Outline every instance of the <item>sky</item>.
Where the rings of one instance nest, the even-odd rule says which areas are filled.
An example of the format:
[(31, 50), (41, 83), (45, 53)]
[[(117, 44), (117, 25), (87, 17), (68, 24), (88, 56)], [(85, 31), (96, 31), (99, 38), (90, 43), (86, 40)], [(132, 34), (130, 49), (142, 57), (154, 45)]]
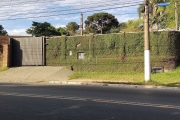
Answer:
[(87, 18), (87, 17), (93, 15), (94, 13), (105, 12), (109, 13), (113, 15), (117, 18), (120, 23), (123, 22), (127, 22), (128, 20), (137, 19), (138, 17), (137, 9), (140, 3), (141, 4), (142, 4), (144, 0), (91, 0), (1, 0), (0, 5), (0, 23), (8, 33), (8, 35), (17, 35), (24, 36), (28, 35), (25, 31), (32, 26), (32, 21), (38, 22), (42, 22), (40, 23), (46, 22), (50, 23), (53, 26), (57, 28), (60, 27), (64, 27), (70, 22), (75, 22), (80, 25), (80, 14), (83, 14), (83, 18), (84, 22)]

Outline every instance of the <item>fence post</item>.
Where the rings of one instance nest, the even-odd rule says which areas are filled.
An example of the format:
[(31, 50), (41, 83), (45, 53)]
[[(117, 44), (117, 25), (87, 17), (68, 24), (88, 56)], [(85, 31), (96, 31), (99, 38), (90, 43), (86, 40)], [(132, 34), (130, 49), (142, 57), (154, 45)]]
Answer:
[(64, 59), (66, 59), (67, 53), (66, 54), (67, 49), (67, 45), (66, 41), (67, 41), (66, 35), (62, 35), (62, 36), (64, 39), (63, 43), (64, 41)]

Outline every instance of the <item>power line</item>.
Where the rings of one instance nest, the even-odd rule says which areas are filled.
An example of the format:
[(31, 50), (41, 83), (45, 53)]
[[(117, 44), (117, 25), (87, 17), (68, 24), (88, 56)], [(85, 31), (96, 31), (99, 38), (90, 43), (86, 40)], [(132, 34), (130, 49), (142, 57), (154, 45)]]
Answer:
[[(41, 13), (47, 13), (45, 14), (50, 13), (54, 13), (68, 11), (78, 10), (89, 9), (87, 7), (83, 7), (81, 8), (77, 8), (62, 10), (57, 10), (51, 11), (47, 10), (49, 11), (44, 11), (32, 13), (27, 14), (29, 15), (36, 14), (41, 14), (39, 13), (43, 14)], [(126, 3), (118, 4), (115, 3), (111, 4), (105, 4), (101, 5), (97, 6), (99, 5), (95, 6), (91, 6), (91, 8), (103, 7), (107, 7), (106, 6), (109, 5), (108, 7), (111, 6), (115, 6), (125, 4), (133, 4), (131, 3)], [(10, 16), (11, 14), (11, 18), (13, 16), (21, 15), (25, 15), (28, 13), (22, 12), (24, 13), (20, 13), (16, 14), (17, 13), (8, 14), (5, 16)], [(4, 17), (4, 15), (1, 15), (0, 17)], [(134, 2), (134, 3), (138, 3), (139, 4), (138, 2)]]
[[(83, 6), (88, 6), (93, 4), (98, 5), (100, 4), (101, 5), (104, 3), (94, 2), (93, 3), (89, 3), (77, 4), (73, 4), (73, 7), (78, 8), (76, 7)], [(49, 8), (52, 6), (48, 6), (47, 8), (41, 9), (36, 9), (36, 11), (39, 10), (43, 10), (56, 9), (63, 8), (61, 7), (63, 6), (61, 6), (55, 7), (53, 5), (53, 8)], [(105, 2), (108, 4), (113, 4), (111, 3), (115, 4), (120, 4), (116, 2), (118, 2), (119, 1), (115, 1), (115, 3), (114, 2), (108, 3), (110, 2)], [(121, 4), (131, 3), (135, 3), (133, 2), (124, 2), (122, 3)], [(23, 12), (33, 11), (31, 10), (26, 10), (24, 11), (23, 9)], [(68, 6), (64, 6), (63, 7), (68, 7), (72, 7), (72, 6), (68, 4)], [(1, 10), (0, 12), (7, 13), (9, 12), (4, 12)], [(17, 12), (17, 11), (13, 11), (13, 13), (16, 12)], [(106, 0), (108, 1), (110, 0)], [(10, 12), (12, 12), (11, 10)], [(22, 12), (21, 10), (20, 12)], [(63, 3), (63, 5), (64, 5), (64, 4)], [(0, 9), (1, 9), (1, 8), (0, 7)], [(18, 12), (19, 12), (20, 11), (18, 11)]]
[(28, 5), (33, 4), (37, 3), (35, 4), (40, 3), (52, 2), (63, 1), (65, 0), (33, 0), (31, 1), (22, 1), (14, 3), (12, 3), (12, 0), (10, 3), (4, 4), (3, 5), (2, 1), (0, 7), (10, 7), (15, 6), (25, 5), (29, 4)]
[[(73, 7), (84, 6), (84, 5), (97, 4), (103, 4), (103, 3), (95, 1), (90, 1), (92, 2), (84, 2), (86, 3), (82, 2), (70, 3), (63, 3), (60, 5), (58, 5), (58, 7), (55, 8), (62, 7), (72, 7), (73, 4)], [(55, 9), (54, 6), (56, 5), (52, 4), (52, 2), (47, 5), (45, 6), (47, 7), (50, 9)], [(116, 2), (120, 2), (116, 0), (104, 0), (105, 3), (109, 3), (109, 2), (113, 3)], [(126, 1), (126, 3), (132, 3), (135, 1)], [(15, 6), (11, 5), (8, 5), (10, 6), (6, 8), (12, 7), (10, 8), (13, 9), (11, 8)], [(33, 6), (34, 6), (38, 5), (39, 6), (38, 4), (34, 3), (33, 2)], [(45, 10), (43, 9), (35, 9), (38, 10)], [(24, 6), (17, 6), (20, 7), (26, 7)], [(5, 8), (1, 7), (0, 9), (3, 9)], [(56, 1), (58, 0), (54, 0), (52, 1)], [(53, 7), (53, 8), (49, 8), (51, 7)], [(15, 11), (14, 11), (12, 12), (17, 12)], [(2, 12), (3, 10), (0, 11)], [(18, 5), (20, 5), (19, 3)], [(29, 4), (28, 5), (29, 7)]]
[[(59, 2), (57, 1), (64, 2), (67, 4), (70, 4), (81, 3), (79, 4), (85, 3), (84, 1), (74, 2), (71, 1), (70, 3), (66, 3), (69, 1), (67, 0), (68, 1), (64, 0), (25, 0), (27, 1), (21, 0), (14, 0), (12, 1), (13, 0), (6, 1), (8, 0), (1, 0), (1, 4), (5, 3), (8, 4), (10, 3), (13, 4), (13, 1), (16, 3), (18, 2), (21, 3), (27, 3), (31, 2), (32, 3), (45, 2), (45, 1), (54, 2), (56, 1)], [(105, 1), (113, 2), (116, 1), (122, 2), (122, 0), (103, 0), (103, 2)], [(96, 2), (99, 0), (89, 0), (90, 1), (86, 1), (86, 3)], [(133, 0), (127, 0), (125, 1), (133, 2)], [(138, 0), (139, 2), (143, 2), (143, 0)], [(102, 1), (101, 2), (100, 0), (98, 1), (102, 3)]]
[(44, 15), (40, 16), (36, 16), (26, 17), (12, 18), (4, 19), (0, 19), (0, 21), (11, 20), (25, 19), (34, 18), (39, 18), (48, 17), (59, 16), (70, 15), (74, 14), (87, 13), (100, 11), (107, 10), (115, 9), (129, 7), (136, 6), (140, 4), (134, 4), (132, 5), (126, 5), (118, 7), (106, 8), (103, 9), (93, 10), (82, 11), (69, 13), (59, 14), (50, 15), (46, 15), (42, 16)]
[[(34, 5), (32, 6), (36, 5), (40, 5), (36, 3), (44, 4), (48, 2), (50, 2), (50, 4), (49, 5), (53, 3), (60, 3), (64, 5), (68, 5), (73, 4), (71, 5), (80, 4), (89, 3), (96, 2), (97, 4), (97, 1), (82, 2), (78, 2), (72, 3), (73, 2), (69, 3), (64, 3), (62, 2), (66, 0), (34, 0), (27, 2), (29, 1), (25, 1), (23, 0), (23, 2), (21, 1), (14, 3), (12, 3), (12, 1), (9, 3), (3, 5), (2, 1), (0, 6), (1, 8), (4, 7), (12, 7), (13, 6), (18, 7), (24, 5), (22, 6), (28, 5), (28, 6), (32, 4)], [(105, 3), (105, 1), (108, 2), (106, 1), (112, 2), (116, 1), (117, 3), (117, 0), (104, 0)], [(101, 3), (102, 5), (102, 2), (98, 2)], [(131, 2), (133, 1), (128, 1)]]
[(123, 13), (121, 14), (113, 14), (116, 15), (122, 15), (133, 14), (139, 14), (137, 13)]

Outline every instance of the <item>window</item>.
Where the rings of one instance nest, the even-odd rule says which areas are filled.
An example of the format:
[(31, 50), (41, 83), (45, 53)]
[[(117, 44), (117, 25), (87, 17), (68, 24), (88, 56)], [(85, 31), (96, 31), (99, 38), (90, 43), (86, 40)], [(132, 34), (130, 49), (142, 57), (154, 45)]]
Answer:
[(85, 57), (85, 53), (83, 52), (78, 52), (78, 57), (77, 55), (78, 59), (84, 59)]
[(69, 55), (72, 56), (72, 51), (69, 51)]

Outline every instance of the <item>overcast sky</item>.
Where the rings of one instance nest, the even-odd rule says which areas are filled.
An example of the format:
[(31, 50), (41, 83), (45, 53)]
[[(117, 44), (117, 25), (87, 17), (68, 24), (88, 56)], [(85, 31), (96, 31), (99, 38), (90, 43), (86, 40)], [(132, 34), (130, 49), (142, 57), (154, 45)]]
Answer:
[(52, 25), (56, 27), (64, 27), (70, 22), (75, 22), (79, 24), (80, 24), (80, 14), (82, 13), (85, 21), (88, 16), (93, 14), (94, 13), (103, 12), (107, 12), (112, 14), (117, 18), (119, 22), (125, 22), (129, 20), (138, 18), (137, 9), (140, 3), (141, 4), (142, 4), (144, 0), (90, 0), (1, 0), (0, 5), (0, 25), (2, 25), (3, 26), (5, 30), (7, 30), (9, 35), (27, 35), (25, 31), (26, 31), (26, 29), (31, 27), (32, 23), (32, 21), (41, 22), (48, 22)]

